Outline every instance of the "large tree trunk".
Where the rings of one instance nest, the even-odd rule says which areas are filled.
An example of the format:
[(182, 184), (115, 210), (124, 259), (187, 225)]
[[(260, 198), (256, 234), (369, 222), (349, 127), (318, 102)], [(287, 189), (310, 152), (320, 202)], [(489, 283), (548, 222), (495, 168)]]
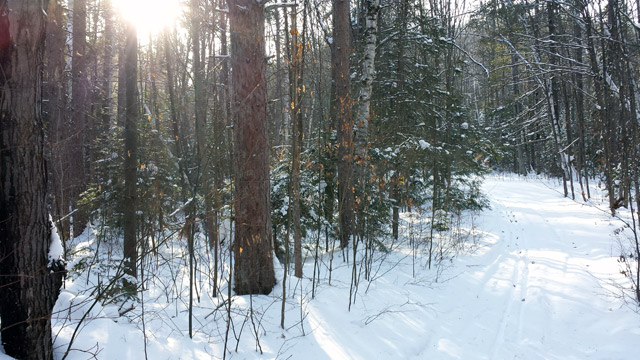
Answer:
[(353, 230), (353, 220), (354, 216), (353, 201), (353, 134), (352, 99), (350, 92), (350, 70), (351, 40), (350, 36), (351, 32), (349, 6), (349, 0), (333, 0), (333, 13), (332, 77), (335, 88), (335, 96), (333, 100), (332, 111), (335, 115), (338, 137), (338, 188), (340, 235), (340, 243), (342, 248), (346, 247)]
[[(125, 57), (124, 61), (125, 77), (126, 98), (125, 103), (126, 115), (124, 133), (124, 169), (125, 189), (123, 211), (125, 273), (135, 279), (137, 275), (136, 261), (137, 257), (137, 241), (136, 237), (137, 225), (136, 217), (137, 199), (136, 189), (137, 175), (137, 140), (138, 136), (137, 129), (138, 115), (137, 90), (136, 86), (137, 74), (137, 33), (134, 25), (129, 23), (126, 33)], [(130, 292), (135, 292), (135, 285), (128, 283)]]
[(237, 294), (269, 294), (275, 284), (275, 279), (271, 241), (271, 230), (269, 180), (269, 159), (266, 84), (265, 72), (266, 68), (264, 34), (264, 6), (253, 0), (234, 0), (229, 2), (229, 12), (231, 32), (231, 54), (234, 113), (235, 159), (235, 197), (236, 227), (234, 245), (234, 257), (235, 290)]
[(47, 175), (44, 153), (45, 140), (41, 115), (41, 68), (45, 37), (45, 12), (47, 1), (0, 0), (0, 97), (0, 275), (0, 314), (2, 342), (7, 355), (22, 359), (53, 359), (51, 332), (51, 315), (62, 281), (63, 265), (57, 261), (49, 261), (48, 256), (51, 240), (51, 225), (48, 219), (47, 202)]

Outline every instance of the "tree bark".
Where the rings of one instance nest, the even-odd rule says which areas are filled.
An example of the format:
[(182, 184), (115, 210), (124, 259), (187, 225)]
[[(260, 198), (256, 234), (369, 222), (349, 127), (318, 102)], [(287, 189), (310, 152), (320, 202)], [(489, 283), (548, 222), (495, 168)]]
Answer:
[(253, 0), (231, 0), (229, 4), (229, 10), (231, 41), (231, 50), (235, 147), (235, 197), (236, 227), (234, 243), (234, 255), (235, 293), (240, 294), (269, 294), (275, 284), (271, 238), (271, 230), (269, 180), (269, 160), (266, 81), (265, 74), (266, 69), (264, 33), (264, 6)]
[(41, 113), (42, 63), (44, 50), (47, 1), (0, 0), (0, 128), (0, 275), (0, 290), (0, 314), (2, 342), (7, 355), (21, 359), (54, 359), (51, 336), (51, 315), (62, 281), (64, 264), (54, 259), (48, 260), (51, 237), (51, 224), (48, 219), (47, 202), (47, 173), (44, 154), (45, 140)]
[[(358, 109), (356, 116), (355, 123), (357, 127), (355, 138), (355, 160), (358, 165), (356, 168), (356, 178), (359, 184), (361, 201), (359, 203), (361, 208), (365, 202), (365, 184), (367, 184), (368, 164), (367, 152), (369, 144), (369, 124), (371, 116), (371, 102), (375, 72), (375, 59), (378, 27), (377, 26), (379, 7), (379, 0), (365, 0), (363, 3), (365, 15), (364, 44), (362, 67), (362, 86), (360, 90), (358, 101)], [(362, 237), (363, 225), (363, 221), (357, 220), (357, 230)], [(363, 209), (358, 210), (358, 217), (363, 216)]]
[(78, 236), (85, 230), (87, 219), (87, 213), (85, 209), (80, 209), (78, 203), (80, 196), (85, 189), (86, 185), (85, 162), (85, 143), (87, 123), (87, 112), (90, 88), (88, 78), (86, 35), (86, 0), (73, 0), (72, 60), (72, 74), (71, 123), (66, 156), (70, 159), (70, 175), (71, 189), (70, 200), (71, 204), (76, 211), (73, 216), (73, 237)]
[[(568, 165), (561, 151), (560, 145), (560, 111), (558, 82), (557, 77), (554, 73), (558, 69), (555, 69), (557, 63), (556, 58), (557, 54), (555, 49), (550, 49), (549, 60), (551, 73), (550, 86), (549, 90), (548, 90), (551, 101), (550, 111), (552, 111), (552, 114), (550, 114), (551, 124), (553, 130), (554, 142), (558, 159), (558, 165), (560, 168), (562, 176), (564, 196), (568, 197), (567, 176)], [(551, 40), (556, 43), (555, 15), (557, 5), (553, 0), (547, 3), (548, 22), (549, 34)]]
[(65, 140), (68, 135), (67, 86), (64, 71), (65, 66), (64, 51), (66, 38), (65, 34), (63, 8), (57, 1), (51, 1), (47, 12), (48, 16), (46, 42), (46, 85), (44, 91), (44, 95), (48, 100), (43, 106), (46, 116), (48, 143), (50, 154), (50, 173), (52, 177), (52, 217), (58, 224), (59, 233), (63, 241), (69, 238), (70, 228), (68, 218), (61, 220), (67, 213), (69, 208), (67, 187), (69, 183), (68, 158), (65, 153)]
[[(198, 185), (201, 189), (201, 193), (205, 201), (204, 218), (209, 237), (209, 247), (213, 250), (215, 243), (213, 236), (217, 236), (214, 221), (215, 221), (212, 201), (211, 178), (210, 173), (211, 163), (211, 159), (207, 153), (207, 109), (208, 105), (207, 100), (207, 91), (205, 71), (205, 66), (201, 60), (201, 37), (200, 14), (199, 0), (192, 0), (191, 4), (193, 52), (192, 54), (193, 64), (195, 103), (195, 122), (197, 153), (196, 157), (199, 168), (199, 177)], [(206, 51), (203, 46), (202, 53)]]
[(303, 276), (302, 263), (302, 241), (301, 220), (300, 187), (300, 156), (303, 138), (301, 103), (302, 91), (300, 85), (303, 61), (303, 45), (298, 40), (297, 17), (297, 5), (291, 9), (291, 26), (290, 62), (290, 68), (289, 72), (290, 86), (290, 90), (292, 129), (293, 142), (292, 147), (292, 162), (291, 179), (292, 201), (293, 213), (292, 213), (294, 233), (294, 275), (299, 278)]
[[(125, 80), (126, 96), (125, 105), (124, 152), (124, 170), (125, 188), (123, 212), (125, 273), (134, 279), (138, 276), (136, 263), (137, 257), (137, 221), (136, 217), (137, 201), (136, 187), (137, 179), (137, 144), (138, 140), (137, 125), (139, 114), (137, 98), (137, 48), (138, 44), (136, 28), (130, 22), (127, 27), (124, 64)], [(125, 284), (129, 286), (128, 292), (135, 293), (135, 284)]]
[(350, 57), (352, 50), (351, 40), (350, 36), (351, 32), (349, 0), (333, 0), (333, 10), (332, 14), (333, 24), (332, 64), (332, 77), (335, 88), (335, 96), (333, 100), (332, 111), (335, 115), (338, 137), (338, 197), (340, 233), (340, 244), (342, 248), (346, 247), (353, 230), (353, 221), (354, 215), (353, 202), (353, 132), (352, 99), (350, 92)]
[(104, 3), (104, 12), (103, 16), (105, 20), (104, 35), (104, 56), (103, 82), (101, 91), (102, 113), (101, 136), (111, 127), (112, 105), (112, 100), (111, 96), (113, 71), (112, 67), (113, 59), (113, 38), (115, 35), (113, 21), (113, 12), (111, 4), (111, 0), (106, 0)]

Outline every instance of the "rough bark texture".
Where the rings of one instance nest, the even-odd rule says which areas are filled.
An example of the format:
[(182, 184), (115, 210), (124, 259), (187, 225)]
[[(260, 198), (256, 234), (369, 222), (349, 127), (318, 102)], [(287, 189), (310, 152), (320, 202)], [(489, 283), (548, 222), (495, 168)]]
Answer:
[(235, 0), (229, 2), (229, 9), (231, 41), (231, 51), (235, 148), (235, 195), (236, 227), (234, 245), (234, 257), (235, 290), (237, 294), (269, 294), (275, 284), (275, 277), (272, 256), (269, 181), (269, 159), (266, 86), (265, 72), (266, 66), (264, 40), (264, 6), (253, 0)]
[(352, 233), (354, 213), (353, 204), (353, 132), (352, 99), (350, 92), (350, 63), (349, 58), (352, 52), (350, 35), (351, 31), (349, 11), (349, 0), (333, 0), (333, 35), (332, 58), (332, 78), (335, 88), (332, 110), (335, 115), (338, 137), (338, 188), (340, 235), (340, 243), (343, 248), (347, 246), (349, 238)]
[(136, 262), (137, 256), (136, 241), (136, 214), (137, 196), (136, 192), (137, 172), (137, 133), (138, 111), (136, 82), (137, 76), (137, 35), (135, 27), (131, 24), (128, 25), (125, 51), (126, 99), (126, 114), (124, 134), (124, 168), (125, 188), (123, 212), (124, 242), (125, 272), (134, 278), (137, 276), (137, 271)]
[(61, 284), (63, 267), (59, 262), (49, 263), (48, 256), (51, 231), (46, 204), (47, 174), (44, 153), (45, 142), (41, 114), (41, 75), (46, 23), (43, 9), (47, 9), (47, 1), (0, 0), (0, 275), (0, 314), (2, 341), (7, 354), (19, 359), (53, 359), (50, 318)]

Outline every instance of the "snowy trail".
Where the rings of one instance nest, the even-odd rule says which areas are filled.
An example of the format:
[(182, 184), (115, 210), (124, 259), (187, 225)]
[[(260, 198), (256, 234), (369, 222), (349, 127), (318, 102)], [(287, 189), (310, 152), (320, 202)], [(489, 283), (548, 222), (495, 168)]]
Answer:
[[(495, 243), (475, 256), (460, 258), (471, 270), (446, 284), (438, 306), (437, 327), (430, 330), (429, 345), (415, 358), (538, 359), (624, 359), (638, 356), (624, 350), (624, 344), (638, 344), (640, 332), (637, 316), (620, 317), (620, 304), (614, 305), (603, 287), (607, 279), (615, 276), (615, 260), (611, 258), (613, 229), (606, 215), (597, 209), (566, 199), (537, 181), (508, 180), (488, 178), (484, 189), (490, 198), (492, 209), (483, 213), (481, 229), (498, 236)], [(459, 330), (450, 336), (442, 336), (444, 327)]]
[(434, 283), (435, 269), (427, 270), (424, 264), (416, 266), (416, 277), (411, 276), (413, 267), (410, 256), (404, 258), (388, 274), (372, 283), (369, 292), (360, 294), (350, 313), (345, 310), (345, 300), (348, 295), (348, 277), (334, 282), (331, 287), (321, 286), (316, 300), (310, 302), (306, 309), (312, 330), (308, 336), (297, 339), (283, 357), (314, 359), (611, 359), (636, 359), (640, 341), (640, 317), (619, 299), (611, 296), (609, 281), (622, 279), (616, 262), (617, 248), (611, 233), (622, 224), (596, 208), (567, 199), (538, 180), (530, 179), (487, 177), (483, 190), (488, 195), (492, 208), (482, 213), (476, 221), (477, 228), (482, 234), (479, 246), (473, 253), (456, 257)]

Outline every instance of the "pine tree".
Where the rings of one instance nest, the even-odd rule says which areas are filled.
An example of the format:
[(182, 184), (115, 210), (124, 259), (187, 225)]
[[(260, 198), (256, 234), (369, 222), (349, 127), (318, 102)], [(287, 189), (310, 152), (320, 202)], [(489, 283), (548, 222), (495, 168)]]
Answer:
[(269, 294), (275, 284), (271, 239), (271, 223), (269, 183), (269, 160), (266, 85), (265, 79), (264, 6), (254, 0), (236, 0), (229, 3), (229, 13), (231, 33), (231, 53), (234, 114), (235, 160), (235, 198), (236, 228), (234, 242), (234, 259), (235, 293), (240, 294)]

